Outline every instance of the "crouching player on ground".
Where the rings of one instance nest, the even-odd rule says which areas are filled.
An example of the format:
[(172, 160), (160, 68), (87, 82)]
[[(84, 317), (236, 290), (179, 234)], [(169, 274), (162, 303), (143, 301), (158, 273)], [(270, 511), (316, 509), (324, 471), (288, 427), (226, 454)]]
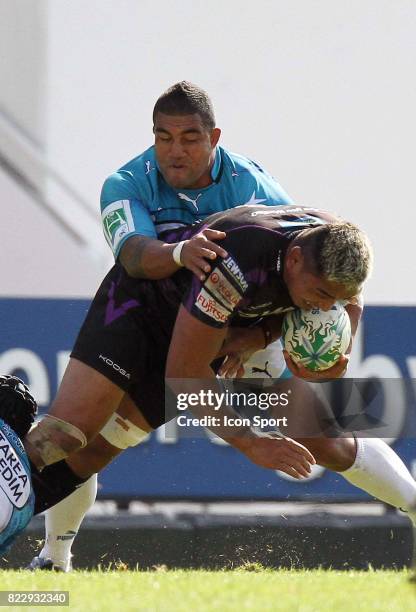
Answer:
[(4, 555), (8, 550), (17, 536), (22, 532), (32, 518), (34, 510), (34, 495), (32, 487), (29, 461), (21, 441), (27, 434), (34, 421), (37, 410), (37, 406), (27, 387), (19, 378), (12, 376), (0, 376), (0, 555)]

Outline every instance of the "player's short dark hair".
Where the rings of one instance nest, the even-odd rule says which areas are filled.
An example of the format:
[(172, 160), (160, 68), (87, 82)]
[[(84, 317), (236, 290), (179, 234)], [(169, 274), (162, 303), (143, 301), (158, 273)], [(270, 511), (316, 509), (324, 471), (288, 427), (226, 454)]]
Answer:
[(302, 232), (296, 239), (296, 243), (300, 245), (305, 256), (307, 265), (315, 274), (333, 282), (337, 282), (351, 288), (356, 288), (361, 286), (371, 273), (373, 257), (371, 244), (366, 234), (356, 226), (348, 222), (341, 222), (323, 225)]
[(173, 85), (162, 94), (156, 102), (153, 112), (153, 123), (155, 123), (156, 116), (158, 112), (168, 115), (179, 116), (177, 115), (199, 114), (204, 126), (209, 129), (213, 129), (216, 125), (214, 111), (211, 99), (207, 93), (200, 87), (188, 81), (182, 81)]
[(37, 413), (37, 405), (27, 386), (18, 377), (9, 375), (4, 375), (0, 377), (0, 418), (10, 426), (21, 439), (25, 437), (34, 421)]

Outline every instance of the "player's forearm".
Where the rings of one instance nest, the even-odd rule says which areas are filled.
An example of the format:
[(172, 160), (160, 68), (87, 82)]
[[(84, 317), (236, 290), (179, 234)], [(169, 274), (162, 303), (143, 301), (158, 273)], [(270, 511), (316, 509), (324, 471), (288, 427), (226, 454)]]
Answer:
[(156, 280), (168, 277), (177, 271), (179, 267), (173, 260), (173, 253), (176, 243), (170, 244), (145, 236), (135, 236), (127, 240), (120, 253), (119, 259), (121, 264), (129, 275), (135, 278), (144, 278)]

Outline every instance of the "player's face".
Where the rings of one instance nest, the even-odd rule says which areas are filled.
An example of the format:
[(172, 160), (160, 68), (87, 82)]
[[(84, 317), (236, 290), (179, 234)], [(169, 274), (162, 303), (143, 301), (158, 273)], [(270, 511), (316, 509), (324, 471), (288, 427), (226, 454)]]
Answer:
[(342, 300), (349, 300), (360, 294), (360, 286), (353, 289), (337, 282), (329, 281), (317, 275), (310, 271), (309, 267), (305, 265), (300, 247), (296, 247), (287, 254), (285, 262), (284, 277), (291, 299), (295, 305), (305, 310), (309, 310), (316, 308), (326, 311), (331, 309), (335, 302)]
[(156, 156), (160, 170), (167, 183), (175, 189), (199, 189), (207, 186), (212, 183), (210, 171), (215, 159), (215, 148), (221, 133), (218, 128), (210, 129), (206, 128), (198, 114), (176, 116), (157, 113), (154, 127)]

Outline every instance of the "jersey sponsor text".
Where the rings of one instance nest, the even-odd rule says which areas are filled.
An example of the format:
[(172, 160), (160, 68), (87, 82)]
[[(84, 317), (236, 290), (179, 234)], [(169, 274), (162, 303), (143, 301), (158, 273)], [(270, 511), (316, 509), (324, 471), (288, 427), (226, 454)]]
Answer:
[(196, 301), (196, 305), (199, 310), (213, 319), (218, 322), (223, 323), (227, 321), (229, 316), (229, 312), (219, 304), (203, 289), (202, 289), (198, 295)]
[(236, 281), (243, 291), (246, 291), (248, 285), (240, 268), (234, 259), (230, 256), (223, 261), (223, 263), (230, 272)]
[(20, 509), (26, 504), (30, 494), (30, 480), (25, 468), (21, 461), (17, 455), (15, 450), (0, 430), (0, 486), (14, 506)]
[(225, 277), (219, 270), (213, 270), (205, 284), (205, 288), (215, 297), (221, 300), (227, 307), (228, 304), (232, 310), (240, 301), (242, 297), (240, 293), (235, 288)]

